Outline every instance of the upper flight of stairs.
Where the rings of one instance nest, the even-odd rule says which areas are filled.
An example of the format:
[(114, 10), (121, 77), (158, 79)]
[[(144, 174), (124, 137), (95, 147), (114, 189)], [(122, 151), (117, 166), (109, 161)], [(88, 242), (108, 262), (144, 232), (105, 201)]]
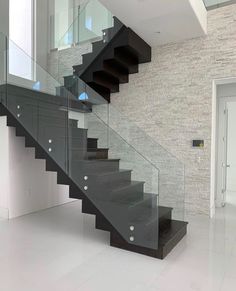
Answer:
[[(128, 83), (130, 74), (138, 73), (139, 69), (139, 64), (149, 62), (151, 61), (151, 47), (133, 31), (125, 26), (120, 24), (119, 20), (115, 16), (114, 21), (114, 27), (108, 29), (104, 31), (104, 39), (93, 43), (92, 47), (93, 47), (92, 53), (83, 54), (83, 64), (73, 66), (73, 73), (80, 78), (109, 102), (111, 93), (119, 92), (120, 84)], [(64, 76), (64, 86), (76, 94), (76, 85), (73, 81), (73, 76)], [(105, 42), (107, 35), (111, 35), (114, 37), (107, 43)]]
[[(16, 127), (16, 136), (25, 137), (25, 146), (35, 148), (35, 159), (46, 159), (46, 171), (57, 172), (57, 184), (69, 185), (70, 198), (82, 199), (82, 212), (96, 216), (96, 228), (102, 230), (110, 232), (110, 245), (116, 247), (158, 258), (163, 259), (183, 237), (186, 233), (187, 226), (185, 222), (172, 220), (172, 208), (157, 206), (157, 195), (144, 192), (144, 181), (131, 181), (131, 170), (120, 170), (120, 159), (108, 159), (109, 149), (98, 148), (98, 140), (87, 136), (87, 129), (77, 128), (77, 120), (68, 120), (68, 113), (63, 109), (64, 103), (63, 98), (54, 99), (54, 97), (46, 94), (10, 85), (7, 85), (8, 99), (7, 105), (0, 104), (0, 116), (7, 116), (7, 126)], [(65, 164), (66, 160), (62, 158), (65, 150), (61, 142), (66, 137), (65, 125), (68, 121), (70, 138), (67, 150), (70, 162), (69, 170)], [(86, 196), (86, 192), (82, 187), (84, 174), (89, 177), (87, 184), (90, 189), (90, 194)], [(48, 151), (48, 138), (53, 139), (52, 152)], [(132, 224), (136, 227), (132, 233), (129, 228)], [(20, 107), (20, 115), (16, 112)], [(128, 240), (132, 236), (134, 241)], [(156, 243), (156, 249), (152, 246)], [(123, 231), (124, 227), (127, 231)]]

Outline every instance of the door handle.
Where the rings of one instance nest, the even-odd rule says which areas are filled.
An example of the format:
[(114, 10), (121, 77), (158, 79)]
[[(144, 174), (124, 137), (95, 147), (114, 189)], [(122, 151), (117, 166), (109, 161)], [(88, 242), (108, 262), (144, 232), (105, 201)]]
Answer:
[(230, 165), (222, 163), (222, 167), (230, 168)]

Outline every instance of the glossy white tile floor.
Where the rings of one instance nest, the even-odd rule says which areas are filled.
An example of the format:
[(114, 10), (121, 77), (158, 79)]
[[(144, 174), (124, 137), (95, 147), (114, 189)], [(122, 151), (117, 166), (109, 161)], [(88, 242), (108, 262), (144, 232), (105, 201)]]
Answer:
[(0, 291), (120, 291), (219, 291), (236, 291), (236, 204), (230, 202), (226, 208), (217, 210), (216, 219), (210, 220), (206, 217), (197, 216), (189, 218), (190, 223), (187, 237), (181, 242), (167, 258), (163, 261), (109, 247), (109, 237), (107, 233), (94, 229), (94, 216), (82, 215), (80, 202), (76, 202), (9, 221), (0, 221)]

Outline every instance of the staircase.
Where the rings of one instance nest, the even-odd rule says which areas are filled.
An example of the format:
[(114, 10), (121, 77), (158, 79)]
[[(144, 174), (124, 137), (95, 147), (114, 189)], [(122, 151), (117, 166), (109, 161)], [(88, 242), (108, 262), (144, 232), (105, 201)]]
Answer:
[[(83, 56), (83, 65), (73, 66), (74, 74), (64, 78), (65, 86), (57, 86), (55, 96), (47, 93), (37, 91), (6, 83), (0, 86), (0, 116), (7, 116), (7, 126), (16, 128), (16, 136), (25, 137), (25, 146), (35, 148), (35, 158), (46, 160), (46, 171), (57, 172), (57, 184), (69, 185), (69, 192), (70, 198), (82, 200), (82, 213), (96, 215), (96, 228), (110, 233), (110, 245), (115, 247), (161, 259), (165, 258), (185, 235), (187, 231), (187, 222), (172, 219), (173, 208), (158, 205), (158, 194), (145, 192), (145, 181), (132, 181), (132, 169), (122, 169), (120, 159), (109, 159), (109, 148), (99, 148), (99, 139), (88, 135), (88, 130), (84, 128), (78, 128), (78, 120), (69, 119), (69, 111), (73, 110), (86, 115), (91, 114), (94, 105), (103, 104), (110, 101), (111, 93), (118, 92), (120, 84), (129, 82), (129, 74), (138, 73), (138, 64), (151, 61), (151, 47), (130, 29), (123, 25), (115, 18), (113, 27), (104, 31), (104, 37), (102, 41), (93, 43), (93, 52)], [(81, 81), (78, 77), (82, 79), (92, 91), (97, 94), (88, 94), (88, 99), (79, 102)], [(121, 138), (122, 143), (127, 143)], [(131, 149), (137, 154), (135, 149)], [(150, 163), (149, 167), (153, 167)]]
[[(144, 182), (131, 180), (131, 170), (121, 170), (119, 159), (108, 159), (108, 149), (98, 148), (98, 140), (94, 138), (88, 138), (86, 129), (77, 128), (77, 120), (68, 119), (68, 112), (63, 110), (65, 99), (58, 96), (53, 96), (12, 85), (3, 85), (1, 89), (1, 95), (0, 116), (7, 116), (7, 126), (16, 127), (16, 136), (25, 137), (25, 146), (35, 148), (35, 158), (46, 160), (46, 171), (56, 172), (58, 184), (69, 185), (70, 189), (70, 198), (83, 200), (82, 212), (96, 216), (96, 228), (102, 230), (110, 232), (110, 245), (116, 247), (158, 258), (163, 259), (182, 238), (186, 233), (187, 226), (185, 222), (171, 220), (172, 208), (157, 206), (157, 195), (149, 193), (144, 193)], [(67, 147), (66, 143), (62, 143), (67, 135), (65, 124), (69, 123), (69, 132), (70, 136)], [(5, 92), (7, 92), (8, 100), (7, 104), (4, 100)], [(68, 170), (68, 158), (70, 162), (70, 167)], [(87, 186), (90, 190), (86, 193)]]
[[(112, 27), (103, 31), (104, 39), (93, 43), (92, 46), (92, 53), (90, 53), (83, 55), (83, 60), (82, 64), (73, 66), (74, 75), (79, 77), (105, 99), (110, 102), (111, 93), (119, 92), (120, 84), (129, 83), (129, 74), (138, 73), (139, 68), (139, 64), (149, 62), (151, 61), (151, 47), (133, 31), (120, 23), (120, 21), (114, 16), (114, 27)], [(78, 90), (75, 86), (71, 89), (71, 84), (74, 84), (73, 75), (64, 77), (64, 86), (69, 90), (76, 94)], [(112, 35), (112, 39), (108, 44), (106, 38), (110, 39)]]

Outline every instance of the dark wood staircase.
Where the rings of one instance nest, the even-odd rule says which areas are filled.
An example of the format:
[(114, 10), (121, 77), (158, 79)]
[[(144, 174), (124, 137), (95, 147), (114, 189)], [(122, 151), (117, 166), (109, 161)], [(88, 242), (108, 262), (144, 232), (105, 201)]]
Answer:
[[(183, 237), (187, 230), (187, 223), (179, 221), (172, 220), (172, 209), (168, 207), (158, 206), (157, 195), (150, 193), (144, 193), (144, 182), (131, 180), (131, 170), (120, 170), (120, 159), (108, 159), (109, 149), (98, 148), (98, 138), (88, 138), (86, 129), (77, 128), (77, 120), (68, 120), (68, 112), (62, 109), (65, 102), (63, 98), (52, 96), (42, 93), (9, 85), (7, 85), (8, 100), (7, 105), (0, 102), (0, 116), (7, 116), (7, 126), (16, 128), (16, 136), (25, 137), (25, 146), (35, 148), (35, 158), (46, 160), (46, 171), (52, 171), (57, 173), (57, 184), (69, 185), (69, 194), (72, 199), (82, 199), (82, 213), (96, 215), (96, 228), (102, 230), (110, 232), (110, 245), (116, 247), (161, 259), (165, 257)], [(67, 134), (64, 129), (68, 121), (70, 138), (68, 148), (63, 149), (62, 142)], [(53, 139), (52, 152), (48, 151), (48, 138)], [(70, 163), (68, 168), (67, 157), (63, 160), (65, 149), (68, 153)], [(87, 194), (83, 187), (86, 184), (90, 190)], [(88, 181), (84, 180), (85, 174), (89, 177)], [(18, 108), (20, 108), (20, 114), (18, 114)], [(34, 109), (37, 103), (37, 110)]]
[[(132, 170), (121, 170), (119, 159), (109, 159), (109, 148), (98, 148), (98, 139), (89, 137), (86, 129), (78, 128), (77, 121), (68, 118), (68, 106), (74, 110), (87, 114), (91, 112), (94, 104), (103, 104), (110, 101), (111, 94), (119, 91), (120, 85), (129, 82), (129, 74), (139, 73), (139, 64), (151, 61), (151, 47), (134, 32), (125, 26), (115, 16), (114, 26), (103, 31), (103, 40), (93, 43), (93, 53), (83, 55), (83, 64), (73, 66), (73, 75), (64, 77), (64, 86), (56, 87), (57, 97), (47, 94), (11, 85), (0, 86), (0, 116), (7, 116), (7, 126), (16, 127), (16, 136), (25, 137), (25, 146), (35, 148), (35, 158), (46, 160), (46, 171), (56, 172), (58, 184), (69, 185), (69, 194), (72, 199), (82, 199), (82, 213), (96, 215), (96, 228), (101, 230), (110, 232), (110, 245), (119, 248), (162, 259), (174, 248), (187, 232), (187, 222), (172, 220), (172, 208), (158, 205), (158, 198), (156, 194), (144, 192), (145, 181), (131, 181)], [(79, 96), (84, 93), (78, 78), (82, 79), (89, 87), (97, 92), (87, 100), (80, 101)], [(48, 145), (50, 139), (53, 143)], [(67, 96), (70, 90), (71, 95)]]

